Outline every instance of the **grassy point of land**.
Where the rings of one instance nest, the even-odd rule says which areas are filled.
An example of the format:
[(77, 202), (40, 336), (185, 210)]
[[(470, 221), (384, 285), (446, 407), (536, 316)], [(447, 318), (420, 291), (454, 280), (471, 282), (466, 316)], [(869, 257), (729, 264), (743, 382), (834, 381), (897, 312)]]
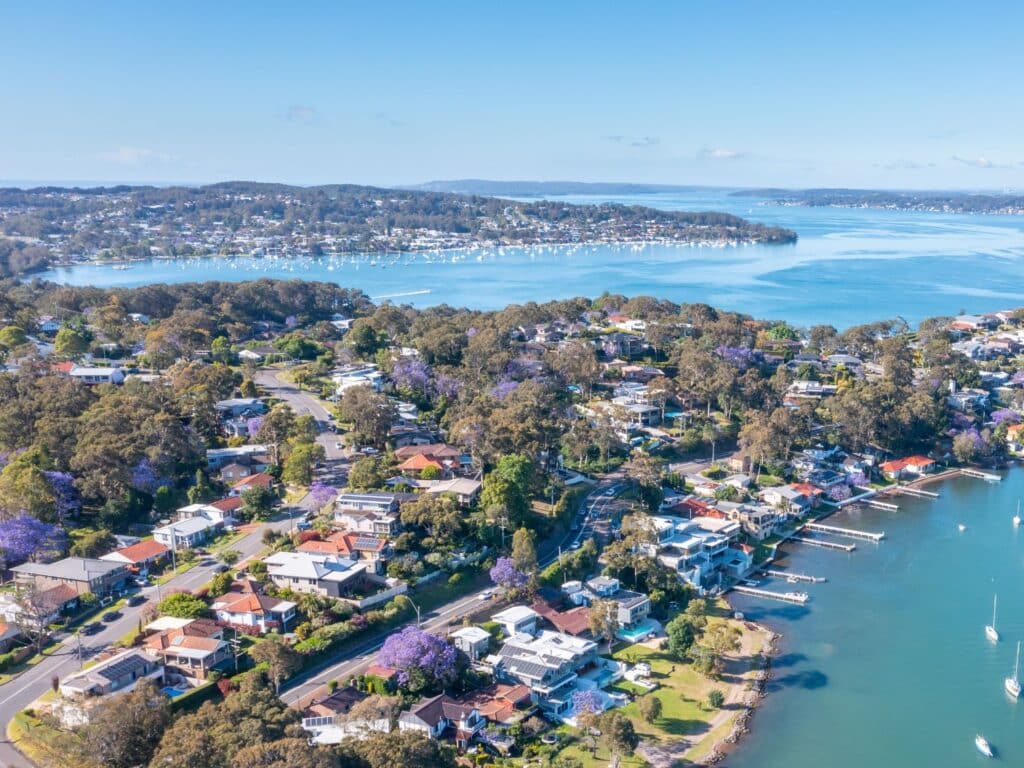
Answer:
[[(726, 605), (715, 603), (709, 616), (710, 625), (728, 620), (741, 630), (741, 651), (725, 660), (725, 670), (718, 679), (708, 678), (696, 671), (691, 664), (678, 662), (657, 647), (659, 642), (618, 646), (612, 654), (615, 659), (632, 664), (642, 661), (649, 663), (652, 671), (651, 678), (660, 685), (654, 692), (641, 693), (638, 687), (626, 682), (617, 683), (615, 690), (636, 694), (636, 700), (617, 710), (631, 720), (641, 740), (640, 752), (647, 755), (653, 765), (685, 765), (704, 758), (729, 734), (738, 715), (743, 711), (745, 701), (761, 666), (761, 653), (767, 639), (767, 632), (761, 628), (728, 618)], [(592, 756), (573, 732), (565, 741), (560, 753), (578, 758), (586, 768), (608, 766), (611, 757), (602, 747)], [(662, 708), (661, 715), (650, 724), (641, 717), (638, 702), (643, 695), (659, 699)], [(716, 689), (724, 693), (725, 703), (719, 710), (708, 704), (709, 694)], [(624, 768), (649, 764), (639, 754), (619, 762)]]

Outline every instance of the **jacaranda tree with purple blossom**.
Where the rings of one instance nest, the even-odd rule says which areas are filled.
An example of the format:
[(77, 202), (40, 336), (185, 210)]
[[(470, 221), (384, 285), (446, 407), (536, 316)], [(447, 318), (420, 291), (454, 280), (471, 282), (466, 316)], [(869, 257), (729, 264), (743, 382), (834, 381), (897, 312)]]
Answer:
[(441, 638), (410, 625), (388, 637), (377, 657), (377, 664), (395, 670), (399, 685), (414, 693), (429, 690), (439, 690), (455, 681), (459, 672), (459, 657), (456, 648)]
[(81, 497), (74, 483), (74, 478), (70, 473), (57, 471), (44, 471), (43, 475), (50, 484), (54, 501), (54, 513), (57, 521), (61, 521), (70, 516), (76, 516), (81, 510)]
[(61, 554), (65, 549), (67, 544), (64, 532), (57, 526), (45, 523), (27, 514), (22, 513), (16, 517), (0, 521), (0, 550), (8, 564), (27, 560), (42, 559)]
[(529, 581), (529, 576), (516, 568), (513, 559), (508, 557), (499, 557), (494, 565), (489, 571), (489, 576), (495, 585), (502, 588), (507, 593), (514, 592), (526, 586)]
[(1008, 424), (1015, 424), (1020, 423), (1021, 419), (1020, 414), (1011, 409), (1002, 408), (992, 412), (991, 417), (992, 422), (996, 426), (1004, 422)]
[(573, 693), (572, 698), (573, 710), (578, 715), (585, 713), (601, 713), (604, 709), (604, 703), (602, 695), (594, 690), (578, 690)]
[(150, 495), (154, 495), (159, 487), (166, 485), (170, 485), (170, 480), (161, 476), (148, 458), (142, 458), (132, 469), (131, 479), (130, 483), (131, 487), (140, 492)]
[(322, 510), (327, 503), (337, 495), (338, 491), (335, 487), (331, 486), (320, 481), (316, 481), (309, 487), (309, 496), (312, 503), (317, 511)]
[(401, 358), (393, 367), (391, 377), (400, 393), (409, 397), (425, 399), (429, 394), (431, 378), (431, 368), (427, 363), (417, 358)]

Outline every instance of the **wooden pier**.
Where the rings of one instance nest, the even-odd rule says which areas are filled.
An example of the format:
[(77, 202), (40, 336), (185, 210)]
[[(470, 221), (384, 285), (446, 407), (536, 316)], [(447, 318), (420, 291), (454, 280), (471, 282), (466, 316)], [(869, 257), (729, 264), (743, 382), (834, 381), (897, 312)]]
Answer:
[(980, 479), (991, 482), (996, 482), (1001, 481), (1002, 478), (998, 475), (993, 474), (970, 468), (961, 468), (960, 473), (965, 476)]
[(885, 538), (885, 532), (870, 532), (851, 529), (811, 522), (804, 525), (803, 529), (813, 532), (843, 537), (860, 539), (878, 542)]
[(800, 592), (788, 592), (782, 593), (764, 589), (743, 586), (739, 585), (732, 587), (732, 591), (747, 595), (797, 604), (805, 604), (810, 598), (806, 593)]
[(880, 501), (874, 498), (871, 498), (864, 501), (867, 506), (874, 508), (881, 509), (886, 511), (895, 512), (899, 511), (898, 505)]
[(796, 542), (807, 544), (813, 546), (847, 552), (853, 552), (856, 548), (856, 544), (846, 544), (829, 541), (798, 536), (793, 536), (790, 540)]
[(792, 582), (817, 583), (824, 583), (828, 580), (824, 577), (818, 577), (795, 572), (791, 572), (769, 569), (763, 569), (762, 573), (773, 577), (785, 579)]
[(937, 499), (941, 496), (937, 493), (909, 486), (897, 486), (893, 488), (893, 492), (924, 498)]

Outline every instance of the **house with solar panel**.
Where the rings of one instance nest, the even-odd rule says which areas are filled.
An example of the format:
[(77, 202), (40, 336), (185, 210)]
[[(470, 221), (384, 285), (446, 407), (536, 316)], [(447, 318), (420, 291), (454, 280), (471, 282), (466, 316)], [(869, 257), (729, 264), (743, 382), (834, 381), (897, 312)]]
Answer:
[(140, 649), (129, 649), (116, 654), (83, 671), (70, 675), (60, 682), (58, 690), (64, 700), (56, 703), (52, 710), (66, 728), (89, 723), (91, 710), (100, 702), (112, 696), (132, 691), (141, 680), (148, 679), (162, 685), (164, 681), (164, 665), (159, 657)]

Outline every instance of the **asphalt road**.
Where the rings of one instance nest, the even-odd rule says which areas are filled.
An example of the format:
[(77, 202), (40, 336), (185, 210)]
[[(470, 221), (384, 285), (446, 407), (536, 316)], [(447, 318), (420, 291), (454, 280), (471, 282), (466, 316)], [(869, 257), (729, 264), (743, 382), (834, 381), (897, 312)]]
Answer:
[[(137, 627), (143, 612), (170, 589), (194, 590), (209, 581), (214, 574), (217, 562), (205, 566), (198, 565), (172, 579), (159, 587), (153, 586), (140, 591), (148, 599), (140, 606), (121, 608), (122, 617), (112, 622), (104, 623), (102, 631), (90, 636), (69, 635), (61, 639), (50, 655), (0, 688), (0, 722), (4, 726), (0, 737), (0, 764), (8, 768), (32, 768), (33, 764), (6, 739), (6, 725), (17, 714), (50, 688), (53, 677), (61, 679), (80, 670), (81, 664)], [(274, 371), (262, 370), (257, 373), (257, 383), (274, 396), (286, 401), (300, 415), (310, 413), (314, 415), (323, 433), (317, 439), (324, 446), (327, 460), (317, 473), (324, 481), (340, 486), (344, 484), (348, 466), (347, 453), (336, 448), (337, 436), (329, 431), (328, 413), (314, 397), (279, 379)], [(262, 524), (231, 546), (244, 559), (257, 553), (263, 548), (262, 537), (265, 530), (287, 531), (295, 525), (298, 517), (311, 509), (312, 503), (307, 496), (272, 521)]]
[[(375, 653), (383, 644), (385, 637), (379, 636), (347, 651), (344, 657), (329, 666), (290, 680), (280, 698), (290, 706), (308, 697), (331, 680), (341, 680), (364, 671), (373, 662)], [(611, 498), (603, 495), (609, 487), (617, 486), (621, 492), (622, 482), (612, 481), (599, 483), (581, 502), (575, 517), (581, 521), (581, 529), (567, 531), (560, 539), (542, 542), (538, 552), (539, 558), (539, 571), (558, 559), (560, 551), (568, 551), (569, 545), (581, 535), (584, 529), (582, 522), (594, 505)], [(480, 590), (436, 609), (421, 617), (423, 629), (438, 634), (445, 634), (450, 626), (459, 624), (463, 617), (476, 612), (485, 604), (483, 595), (490, 590)]]

